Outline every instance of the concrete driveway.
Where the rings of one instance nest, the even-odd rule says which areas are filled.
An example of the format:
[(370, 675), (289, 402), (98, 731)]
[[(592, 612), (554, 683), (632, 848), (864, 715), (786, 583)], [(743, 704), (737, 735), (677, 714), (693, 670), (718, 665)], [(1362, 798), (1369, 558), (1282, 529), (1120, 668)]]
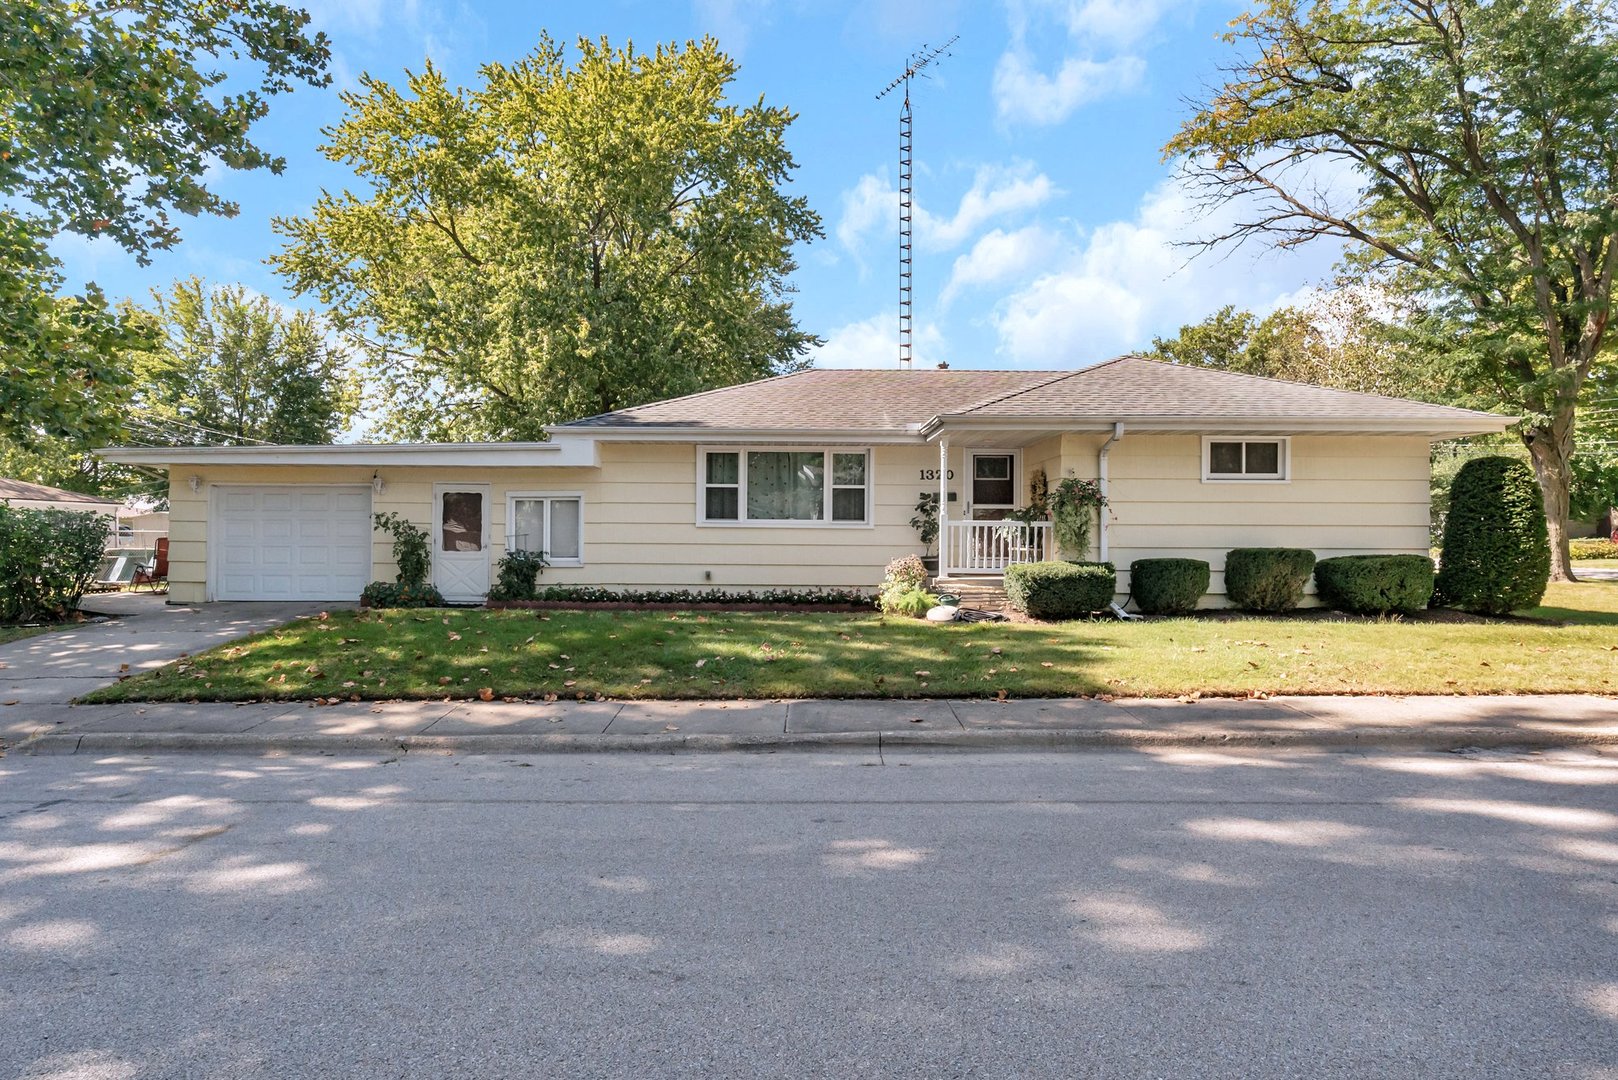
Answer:
[[(19, 704), (0, 706), (0, 734), (9, 726), (10, 714), (25, 705), (65, 705), (78, 696), (115, 681), (120, 674), (151, 669), (230, 640), (267, 629), (298, 616), (347, 605), (229, 602), (192, 606), (168, 606), (163, 596), (128, 594), (87, 596), (84, 609), (117, 617), (112, 620), (46, 633), (0, 646), (0, 702)], [(36, 719), (40, 710), (29, 709)]]

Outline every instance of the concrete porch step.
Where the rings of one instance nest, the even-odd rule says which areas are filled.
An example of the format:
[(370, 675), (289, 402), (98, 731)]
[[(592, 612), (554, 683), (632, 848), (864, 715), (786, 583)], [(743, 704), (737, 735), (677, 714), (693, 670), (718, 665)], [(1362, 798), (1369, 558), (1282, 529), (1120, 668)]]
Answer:
[(952, 594), (960, 597), (961, 606), (1002, 613), (1007, 610), (1007, 600), (1003, 580), (998, 577), (940, 577), (933, 578), (930, 588), (935, 592)]

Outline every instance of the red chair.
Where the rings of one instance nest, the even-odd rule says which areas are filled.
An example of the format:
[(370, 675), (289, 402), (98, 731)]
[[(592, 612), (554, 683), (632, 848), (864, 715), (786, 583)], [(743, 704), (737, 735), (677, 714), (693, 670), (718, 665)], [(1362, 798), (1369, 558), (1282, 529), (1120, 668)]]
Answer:
[(156, 539), (154, 558), (152, 562), (137, 567), (132, 579), (132, 591), (137, 591), (139, 586), (143, 584), (149, 585), (154, 593), (158, 591), (158, 585), (162, 584), (162, 591), (166, 593), (168, 589), (169, 559), (169, 540), (166, 536)]

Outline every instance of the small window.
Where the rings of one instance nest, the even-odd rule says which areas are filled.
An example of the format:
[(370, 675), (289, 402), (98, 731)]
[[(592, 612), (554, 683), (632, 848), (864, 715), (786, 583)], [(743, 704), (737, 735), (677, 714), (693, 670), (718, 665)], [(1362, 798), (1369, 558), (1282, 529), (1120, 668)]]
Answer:
[(738, 520), (740, 515), (740, 479), (739, 454), (735, 452), (707, 453), (705, 481), (705, 516), (707, 520), (726, 521)]
[(833, 453), (832, 500), (834, 521), (851, 522), (863, 522), (866, 518), (867, 455), (862, 453)]
[(510, 500), (508, 550), (542, 552), (551, 565), (582, 565), (582, 499), (575, 495), (513, 495)]
[(1287, 478), (1287, 439), (1246, 440), (1211, 438), (1204, 440), (1204, 480), (1283, 480)]

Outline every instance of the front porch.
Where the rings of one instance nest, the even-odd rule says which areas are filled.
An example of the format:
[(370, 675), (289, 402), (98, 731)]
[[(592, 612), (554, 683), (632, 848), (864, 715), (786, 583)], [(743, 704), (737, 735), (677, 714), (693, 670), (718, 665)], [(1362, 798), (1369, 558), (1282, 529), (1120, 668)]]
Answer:
[(1065, 558), (1107, 558), (1106, 522), (1097, 529), (1089, 551), (1081, 553), (1059, 551), (1051, 520), (1022, 521), (1016, 516), (1066, 476), (1096, 478), (1106, 490), (1108, 452), (1123, 434), (1123, 425), (1116, 424), (1100, 430), (1053, 430), (1053, 425), (979, 421), (970, 423), (942, 420), (929, 436), (939, 449), (939, 469), (926, 471), (922, 479), (937, 482), (939, 577), (999, 585), (1007, 566)]

